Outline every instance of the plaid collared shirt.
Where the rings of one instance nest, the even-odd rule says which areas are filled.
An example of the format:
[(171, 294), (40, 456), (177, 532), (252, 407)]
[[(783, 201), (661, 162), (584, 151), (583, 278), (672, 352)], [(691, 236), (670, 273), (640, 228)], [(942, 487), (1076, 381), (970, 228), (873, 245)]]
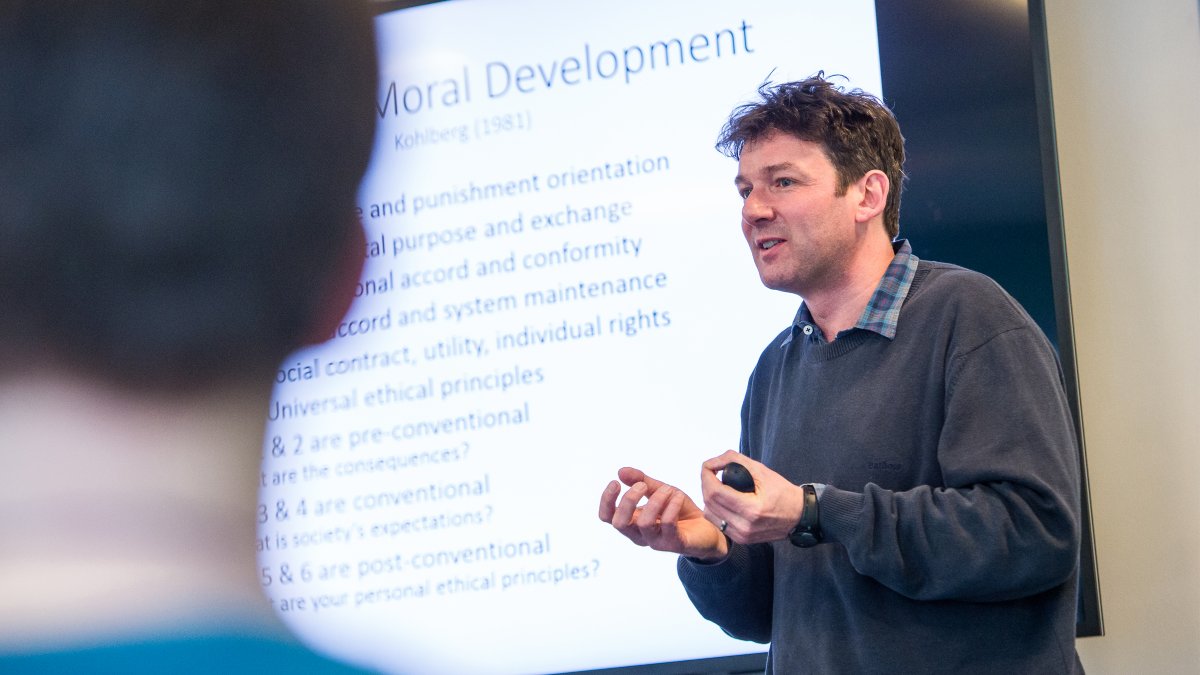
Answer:
[[(890, 340), (895, 337), (900, 310), (909, 291), (919, 260), (912, 252), (911, 247), (907, 240), (899, 240), (893, 243), (895, 254), (879, 284), (860, 317), (853, 327), (878, 333)], [(806, 335), (821, 338), (820, 328), (816, 325), (805, 303), (802, 302), (794, 323), (794, 330), (798, 329)]]

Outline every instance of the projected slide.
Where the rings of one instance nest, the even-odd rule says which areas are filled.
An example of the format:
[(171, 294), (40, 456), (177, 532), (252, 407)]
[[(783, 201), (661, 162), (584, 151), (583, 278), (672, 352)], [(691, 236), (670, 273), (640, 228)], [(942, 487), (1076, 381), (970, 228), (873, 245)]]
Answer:
[(675, 557), (634, 546), (596, 519), (599, 493), (622, 465), (635, 465), (698, 496), (700, 461), (737, 446), (739, 408), (747, 377), (763, 346), (791, 320), (799, 300), (762, 288), (741, 235), (734, 163), (711, 148), (726, 115), (769, 76), (777, 82), (823, 71), (845, 74), (850, 85), (881, 93), (873, 2), (488, 2), (439, 3), (379, 17), (382, 77), (377, 103), (380, 131), (371, 168), (360, 190), (358, 213), (367, 235), (367, 264), (351, 311), (327, 344), (293, 354), (281, 367), (268, 413), (258, 517), (261, 580), (277, 612), (314, 648), (389, 672), (550, 673), (752, 653), (765, 648), (731, 639), (696, 614), (675, 578)]

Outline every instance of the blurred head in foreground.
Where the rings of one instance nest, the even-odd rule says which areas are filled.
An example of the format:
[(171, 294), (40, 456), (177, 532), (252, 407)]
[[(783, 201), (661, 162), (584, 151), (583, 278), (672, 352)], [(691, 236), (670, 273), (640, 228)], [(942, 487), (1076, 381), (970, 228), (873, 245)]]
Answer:
[(279, 632), (258, 586), (253, 540), (263, 420), (275, 368), (288, 351), (328, 336), (348, 306), (363, 259), (362, 232), (352, 207), (373, 140), (376, 61), (371, 14), (365, 3), (313, 0), (41, 1), (0, 1), (0, 334), (0, 538), (0, 671), (4, 658), (184, 637), (274, 635)]
[(347, 2), (44, 2), (0, 2), (0, 223), (0, 356), (3, 373), (51, 363), (125, 386), (187, 391), (233, 377), (269, 375), (287, 352), (302, 344), (340, 302), (328, 289), (344, 269), (342, 252), (355, 245), (360, 228), (351, 208), (373, 138), (376, 68), (370, 18)]

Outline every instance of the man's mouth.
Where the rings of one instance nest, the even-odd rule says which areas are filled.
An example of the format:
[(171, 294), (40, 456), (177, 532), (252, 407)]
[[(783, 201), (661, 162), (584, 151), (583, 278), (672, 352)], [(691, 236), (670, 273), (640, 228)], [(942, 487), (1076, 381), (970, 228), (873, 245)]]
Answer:
[(759, 243), (759, 248), (763, 250), (768, 250), (772, 248), (776, 245), (784, 241), (781, 239), (767, 239)]

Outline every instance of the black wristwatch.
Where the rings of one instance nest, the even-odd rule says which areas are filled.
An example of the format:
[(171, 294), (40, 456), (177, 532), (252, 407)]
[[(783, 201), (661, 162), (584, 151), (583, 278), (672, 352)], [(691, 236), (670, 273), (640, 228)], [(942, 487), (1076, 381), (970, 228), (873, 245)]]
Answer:
[(789, 540), (796, 546), (806, 549), (822, 542), (822, 533), (820, 525), (818, 501), (815, 487), (811, 484), (803, 484), (801, 487), (804, 497), (802, 514), (799, 522), (789, 535)]

